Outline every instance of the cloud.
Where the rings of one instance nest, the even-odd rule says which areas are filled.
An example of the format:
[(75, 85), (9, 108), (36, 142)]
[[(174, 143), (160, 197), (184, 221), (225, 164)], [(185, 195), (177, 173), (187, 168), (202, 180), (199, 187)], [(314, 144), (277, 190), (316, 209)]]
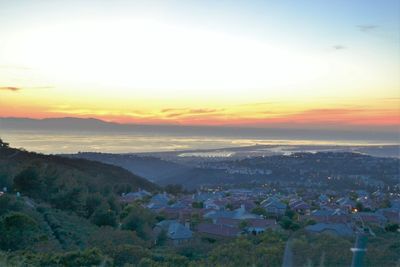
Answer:
[(6, 87), (0, 87), (0, 91), (15, 91), (13, 92), (21, 90), (23, 88), (17, 87), (8, 86)]
[(360, 31), (365, 32), (370, 32), (377, 29), (379, 27), (378, 25), (370, 24), (367, 24), (363, 25), (357, 25), (357, 27)]
[(342, 45), (334, 45), (331, 47), (335, 50), (342, 50), (347, 49), (347, 47)]
[(8, 86), (3, 86), (5, 87), (0, 87), (0, 91), (11, 91), (15, 92), (20, 91), (24, 89), (47, 89), (54, 88), (50, 86), (46, 86), (30, 87), (24, 87)]
[(191, 109), (187, 112), (193, 114), (198, 114), (213, 113), (218, 112), (223, 110), (221, 109)]
[(203, 108), (194, 109), (182, 108), (166, 108), (168, 109), (163, 109), (162, 108), (161, 113), (165, 114), (165, 117), (169, 118), (187, 116), (206, 115), (212, 114), (216, 114), (223, 111), (223, 109), (211, 109)]

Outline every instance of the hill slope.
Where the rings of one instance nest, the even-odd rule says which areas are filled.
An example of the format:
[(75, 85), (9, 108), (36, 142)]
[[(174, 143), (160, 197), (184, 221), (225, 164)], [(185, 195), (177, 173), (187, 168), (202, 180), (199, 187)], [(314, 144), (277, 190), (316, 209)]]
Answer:
[(62, 182), (73, 184), (83, 184), (91, 188), (100, 188), (108, 186), (128, 185), (132, 190), (142, 188), (151, 191), (157, 190), (157, 186), (145, 179), (117, 166), (84, 159), (74, 159), (51, 155), (44, 155), (12, 148), (4, 147), (0, 147), (0, 186), (12, 187), (14, 177), (24, 169), (33, 165), (39, 171), (39, 175), (44, 176), (56, 176), (61, 178)]
[(166, 178), (176, 175), (191, 168), (183, 165), (168, 161), (162, 160), (162, 159), (150, 156), (143, 156), (128, 154), (119, 154), (101, 153), (83, 152), (79, 152), (81, 153), (67, 155), (65, 156), (72, 158), (77, 158), (97, 161), (121, 167), (131, 172), (145, 177), (152, 181), (156, 182), (162, 182)]

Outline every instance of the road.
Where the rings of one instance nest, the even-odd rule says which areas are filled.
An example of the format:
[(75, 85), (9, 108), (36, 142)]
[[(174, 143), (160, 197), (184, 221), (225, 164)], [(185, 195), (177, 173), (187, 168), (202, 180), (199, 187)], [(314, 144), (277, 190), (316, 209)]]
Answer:
[(290, 239), (288, 239), (287, 243), (286, 243), (283, 260), (282, 267), (293, 267), (293, 257), (292, 244), (292, 240)]

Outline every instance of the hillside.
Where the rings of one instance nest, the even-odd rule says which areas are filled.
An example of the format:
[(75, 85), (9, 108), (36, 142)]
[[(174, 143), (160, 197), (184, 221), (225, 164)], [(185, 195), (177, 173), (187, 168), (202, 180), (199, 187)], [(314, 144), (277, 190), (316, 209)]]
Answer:
[(24, 169), (33, 166), (39, 171), (39, 175), (44, 176), (57, 176), (63, 183), (76, 184), (82, 184), (91, 188), (103, 188), (107, 186), (117, 187), (120, 186), (127, 186), (132, 190), (140, 188), (150, 191), (156, 190), (157, 186), (147, 180), (119, 167), (99, 162), (82, 159), (75, 159), (51, 155), (46, 155), (29, 152), (13, 148), (0, 147), (0, 186), (12, 187), (14, 177)]
[(148, 156), (143, 156), (128, 154), (95, 153), (88, 152), (82, 153), (83, 152), (75, 154), (65, 155), (67, 157), (84, 159), (97, 161), (121, 167), (131, 172), (145, 177), (154, 182), (161, 182), (167, 178), (178, 175), (182, 172), (186, 171), (191, 168), (186, 166), (176, 163), (164, 160), (156, 157)]

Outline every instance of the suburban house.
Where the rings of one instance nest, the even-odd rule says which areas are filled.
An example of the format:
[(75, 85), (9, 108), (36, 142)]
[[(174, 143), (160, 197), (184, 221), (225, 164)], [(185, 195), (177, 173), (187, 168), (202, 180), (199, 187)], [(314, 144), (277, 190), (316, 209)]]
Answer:
[(224, 210), (214, 210), (207, 212), (204, 216), (204, 218), (211, 219), (212, 219), (215, 224), (216, 219), (222, 218), (226, 218), (242, 220), (258, 218), (260, 218), (260, 216), (255, 214), (250, 213), (245, 210), (244, 206), (239, 207), (241, 208), (232, 211)]
[(273, 198), (272, 199), (268, 199), (261, 202), (261, 206), (269, 213), (275, 215), (284, 215), (286, 211), (287, 207), (288, 206), (277, 199)]
[(386, 208), (377, 210), (375, 213), (383, 215), (388, 221), (388, 222), (395, 223), (400, 223), (400, 209), (398, 209), (391, 207), (393, 208)]
[(321, 223), (345, 223), (350, 222), (351, 219), (349, 214), (344, 213), (344, 212), (339, 209), (335, 209), (337, 210), (316, 210), (312, 212), (311, 212), (310, 216), (307, 216), (308, 218)]
[(265, 232), (268, 229), (272, 229), (274, 230), (280, 227), (278, 225), (276, 220), (255, 219), (250, 219), (245, 221), (249, 224), (248, 225), (245, 229), (246, 231), (250, 233), (257, 234)]
[(152, 196), (150, 195), (152, 194), (145, 190), (140, 190), (136, 192), (123, 193), (121, 197), (120, 196), (120, 201), (126, 203), (131, 203), (137, 200), (140, 200), (144, 198), (145, 197)]
[(152, 197), (147, 207), (148, 208), (152, 210), (158, 210), (167, 207), (170, 200), (169, 196), (165, 193), (161, 194), (158, 194)]
[(354, 201), (347, 197), (342, 197), (344, 198), (339, 198), (336, 202), (339, 206), (345, 209), (350, 210), (354, 209), (356, 205), (355, 201)]
[(161, 231), (165, 231), (168, 238), (169, 239), (174, 243), (172, 244), (179, 244), (186, 241), (190, 240), (192, 238), (193, 234), (188, 225), (186, 226), (180, 223), (175, 220), (165, 220), (156, 224), (155, 229), (154, 227), (154, 232), (157, 236)]
[(233, 227), (240, 228), (240, 224), (245, 221), (246, 225), (247, 226), (243, 229), (247, 232), (257, 234), (264, 232), (268, 229), (276, 229), (278, 226), (276, 220), (272, 220), (260, 219), (259, 218), (243, 220), (227, 218), (218, 218), (215, 222), (215, 224), (219, 225), (223, 225)]
[(234, 227), (221, 224), (202, 223), (197, 226), (197, 231), (201, 234), (212, 237), (236, 237), (240, 235), (241, 231), (238, 227)]
[(387, 218), (381, 214), (377, 213), (369, 212), (357, 212), (352, 215), (353, 220), (360, 222), (364, 224), (372, 224), (380, 226), (384, 226), (387, 221)]
[(289, 207), (293, 210), (301, 214), (309, 214), (310, 212), (310, 208), (311, 208), (309, 204), (308, 204), (302, 200), (296, 200), (289, 203)]
[(342, 236), (351, 236), (355, 233), (354, 232), (351, 227), (350, 228), (347, 224), (337, 223), (318, 223), (314, 225), (310, 225), (305, 228), (305, 230), (314, 233), (324, 233)]

